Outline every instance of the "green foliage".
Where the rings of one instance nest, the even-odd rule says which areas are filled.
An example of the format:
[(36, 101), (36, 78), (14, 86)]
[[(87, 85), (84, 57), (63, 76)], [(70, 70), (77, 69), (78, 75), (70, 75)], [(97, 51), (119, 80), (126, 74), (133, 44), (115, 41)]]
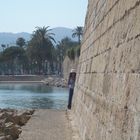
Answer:
[(75, 49), (74, 48), (70, 48), (67, 52), (68, 56), (71, 60), (74, 60), (75, 58)]
[(80, 55), (80, 45), (79, 45), (75, 48), (76, 56), (79, 57)]
[[(70, 38), (66, 37), (61, 40), (56, 46), (54, 46), (56, 42), (55, 41), (53, 37), (54, 35), (51, 31), (47, 25), (47, 27), (43, 26), (45, 27), (36, 27), (34, 32), (33, 30), (32, 39), (26, 43), (27, 48), (23, 47), (25, 45), (25, 41), (23, 37), (18, 38), (16, 42), (17, 46), (13, 46), (9, 47), (3, 44), (0, 46), (4, 49), (3, 50), (0, 54), (0, 74), (45, 74), (49, 71), (50, 72), (56, 71), (56, 68), (60, 75), (61, 73), (62, 75), (62, 66), (64, 59), (66, 55), (72, 60), (76, 59), (74, 58), (80, 56), (80, 46), (78, 42), (73, 42)], [(73, 37), (78, 35), (77, 30), (75, 30), (74, 34), (73, 32)], [(80, 29), (80, 38), (81, 36), (81, 28), (77, 28)]]
[[(78, 43), (71, 40), (70, 38), (66, 37), (64, 38), (57, 44), (56, 49), (56, 58), (58, 66), (59, 72), (62, 73), (62, 64), (66, 55), (67, 55), (67, 52), (69, 49), (74, 47), (77, 46)], [(70, 57), (72, 55), (71, 53)], [(74, 57), (74, 54), (73, 55)]]
[(46, 70), (45, 65), (46, 61), (50, 63), (52, 63), (53, 59), (53, 53), (54, 49), (53, 42), (55, 42), (54, 38), (51, 36), (55, 35), (49, 31), (51, 31), (51, 29), (47, 29), (50, 27), (36, 27), (36, 30), (34, 31), (32, 35), (32, 39), (30, 41), (27, 49), (27, 53), (31, 64), (36, 67), (32, 69), (36, 69), (36, 72), (40, 74), (41, 73), (45, 73)]
[(25, 52), (26, 51), (22, 48), (17, 47), (13, 46), (12, 47), (6, 48), (3, 52), (3, 58), (5, 61), (9, 61), (10, 60), (11, 61), (18, 57), (19, 58), (23, 57), (23, 56)]
[(73, 60), (76, 58), (74, 57), (79, 57), (80, 55), (80, 46), (79, 45), (75, 47), (73, 47), (67, 50), (67, 54), (70, 59)]
[(81, 38), (83, 35), (83, 27), (79, 26), (77, 26), (73, 31), (72, 37), (75, 37), (73, 38), (78, 37), (78, 42), (80, 46), (81, 43)]
[(6, 49), (6, 45), (5, 44), (1, 44), (1, 46), (3, 49), (3, 51), (5, 47)]
[(0, 66), (2, 71), (3, 69), (4, 73), (8, 74), (21, 73), (21, 66), (23, 71), (24, 71), (26, 66), (27, 66), (28, 62), (27, 56), (25, 50), (22, 48), (14, 46), (7, 48), (0, 54), (0, 63), (1, 65)]
[(77, 42), (73, 42), (70, 38), (66, 37), (65, 38), (60, 41), (62, 42), (59, 42), (58, 46), (57, 44), (58, 53), (58, 57), (61, 57), (62, 62), (67, 54), (67, 51), (70, 49), (75, 47), (75, 45), (76, 47), (78, 43)]
[(25, 39), (21, 37), (16, 40), (16, 44), (21, 47), (23, 47), (25, 44)]

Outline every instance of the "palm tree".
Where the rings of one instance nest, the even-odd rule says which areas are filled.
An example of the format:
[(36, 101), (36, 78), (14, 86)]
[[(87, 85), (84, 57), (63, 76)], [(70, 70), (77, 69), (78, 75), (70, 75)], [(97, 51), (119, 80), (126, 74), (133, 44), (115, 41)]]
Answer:
[(25, 44), (25, 39), (21, 37), (20, 37), (16, 40), (16, 44), (21, 47), (23, 47)]
[[(53, 41), (55, 44), (55, 39), (53, 37), (54, 33), (50, 33), (51, 29), (47, 29), (49, 28), (49, 26), (45, 27), (45, 26), (41, 27), (36, 27), (36, 30), (33, 32), (31, 41), (30, 42), (30, 46), (32, 46), (31, 53), (34, 57), (34, 61), (36, 61), (38, 65), (39, 73), (40, 71), (40, 70), (44, 69), (43, 66), (46, 61), (46, 60), (50, 62), (51, 64), (52, 62), (52, 57), (53, 45)], [(34, 50), (35, 48), (36, 50), (36, 51)], [(35, 53), (34, 55), (32, 54)]]
[(38, 43), (43, 44), (45, 40), (46, 41), (52, 42), (52, 40), (55, 44), (55, 39), (51, 36), (54, 36), (56, 34), (49, 32), (53, 29), (49, 29), (48, 30), (49, 26), (45, 27), (46, 26), (41, 27), (36, 27), (36, 29), (33, 33), (33, 38), (36, 38), (38, 42)]
[(72, 37), (78, 37), (78, 43), (81, 44), (81, 38), (83, 34), (83, 27), (79, 26), (76, 26), (78, 27), (74, 29), (73, 32)]

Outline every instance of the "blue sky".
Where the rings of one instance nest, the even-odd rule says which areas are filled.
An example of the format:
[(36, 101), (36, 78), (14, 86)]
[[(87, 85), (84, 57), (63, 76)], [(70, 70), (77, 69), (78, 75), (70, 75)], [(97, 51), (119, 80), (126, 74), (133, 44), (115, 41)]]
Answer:
[(88, 0), (0, 0), (0, 32), (15, 32), (13, 33), (20, 32), (27, 32), (31, 33), (37, 25), (38, 26), (40, 27), (45, 26), (50, 26), (50, 28), (59, 27), (63, 27), (74, 28), (77, 26), (83, 26), (84, 24), (87, 7)]

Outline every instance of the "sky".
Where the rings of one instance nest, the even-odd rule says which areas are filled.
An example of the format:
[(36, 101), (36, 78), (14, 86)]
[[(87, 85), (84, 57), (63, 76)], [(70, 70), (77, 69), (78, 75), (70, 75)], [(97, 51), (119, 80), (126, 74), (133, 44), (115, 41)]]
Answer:
[(50, 26), (50, 28), (61, 27), (76, 28), (74, 27), (80, 26), (84, 26), (85, 19), (87, 8), (88, 0), (0, 0), (0, 32), (11, 32), (15, 33), (20, 32), (27, 32), (32, 33), (36, 26), (42, 27), (45, 26)]

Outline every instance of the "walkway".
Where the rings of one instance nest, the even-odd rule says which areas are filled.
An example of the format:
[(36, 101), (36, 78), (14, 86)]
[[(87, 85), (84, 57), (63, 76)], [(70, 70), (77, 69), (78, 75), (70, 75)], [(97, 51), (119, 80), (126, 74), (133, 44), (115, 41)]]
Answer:
[(20, 136), (19, 140), (73, 140), (72, 135), (72, 130), (66, 114), (66, 111), (52, 110), (37, 110), (32, 117), (24, 127), (23, 125), (23, 130)]

